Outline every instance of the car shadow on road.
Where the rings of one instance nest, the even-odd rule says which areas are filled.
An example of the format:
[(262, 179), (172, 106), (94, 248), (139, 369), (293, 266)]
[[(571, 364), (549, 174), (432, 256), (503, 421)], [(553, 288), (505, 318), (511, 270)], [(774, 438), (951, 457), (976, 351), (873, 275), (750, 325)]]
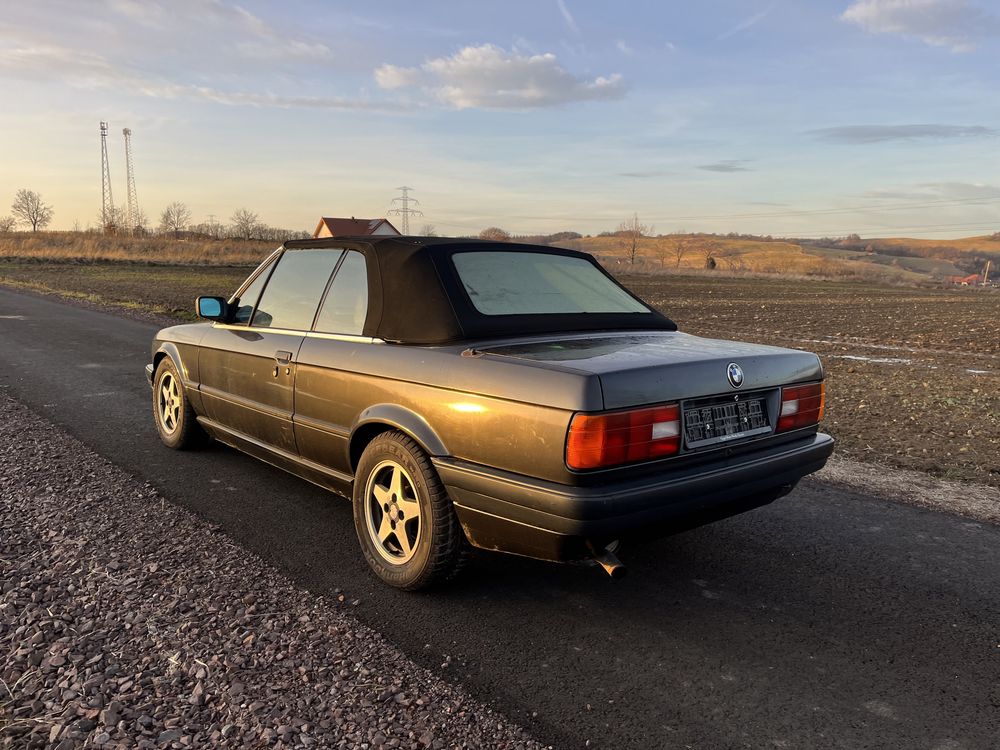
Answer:
[[(421, 663), (493, 703), (548, 742), (570, 747), (613, 734), (618, 747), (749, 744), (759, 746), (820, 731), (841, 737), (834, 746), (860, 746), (876, 736), (898, 746), (916, 745), (930, 735), (945, 740), (979, 735), (994, 674), (980, 654), (980, 644), (992, 638), (1000, 597), (989, 581), (1000, 580), (1000, 564), (992, 551), (1000, 540), (994, 528), (811, 484), (764, 508), (660, 540), (624, 545), (618, 554), (630, 569), (624, 580), (612, 580), (597, 568), (554, 564), (480, 551), (463, 577), (434, 591), (413, 594), (388, 588), (371, 574), (360, 555), (349, 502), (226, 448), (216, 448), (194, 459), (210, 462), (223, 473), (250, 478), (254, 491), (244, 493), (220, 480), (198, 503), (200, 512), (216, 522), (313, 594), (345, 599), (342, 606)], [(953, 679), (954, 664), (966, 664), (961, 683)]]

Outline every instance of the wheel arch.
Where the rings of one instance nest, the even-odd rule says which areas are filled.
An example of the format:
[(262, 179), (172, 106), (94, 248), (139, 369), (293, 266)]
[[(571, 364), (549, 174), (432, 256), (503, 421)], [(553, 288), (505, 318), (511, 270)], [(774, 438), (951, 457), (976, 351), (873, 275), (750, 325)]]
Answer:
[(444, 443), (427, 421), (420, 415), (405, 407), (392, 404), (377, 404), (366, 409), (359, 415), (351, 432), (349, 442), (349, 459), (352, 472), (356, 470), (360, 457), (369, 443), (382, 433), (397, 430), (409, 436), (430, 456), (444, 456), (449, 455)]
[(179, 371), (181, 376), (182, 384), (187, 388), (191, 387), (193, 380), (192, 373), (188, 363), (181, 354), (179, 347), (173, 341), (165, 341), (160, 344), (153, 354), (152, 361), (154, 376), (157, 369), (163, 359), (169, 357)]

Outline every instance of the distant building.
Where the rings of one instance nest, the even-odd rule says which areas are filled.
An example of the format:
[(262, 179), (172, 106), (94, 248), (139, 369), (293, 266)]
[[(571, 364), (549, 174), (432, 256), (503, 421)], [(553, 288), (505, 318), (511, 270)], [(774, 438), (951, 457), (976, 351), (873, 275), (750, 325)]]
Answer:
[(982, 284), (982, 277), (979, 273), (966, 276), (951, 276), (946, 279), (955, 284), (966, 286), (978, 286)]
[(313, 234), (314, 238), (345, 236), (386, 235), (400, 235), (399, 231), (385, 218), (369, 219), (322, 217)]

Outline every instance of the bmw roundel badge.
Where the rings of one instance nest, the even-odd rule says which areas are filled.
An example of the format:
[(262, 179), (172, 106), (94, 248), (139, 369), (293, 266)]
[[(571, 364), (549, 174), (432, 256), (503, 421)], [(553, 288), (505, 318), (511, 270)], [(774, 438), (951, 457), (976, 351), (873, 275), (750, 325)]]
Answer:
[(740, 388), (744, 382), (744, 373), (741, 367), (735, 363), (730, 363), (727, 368), (727, 375), (730, 385), (734, 388)]

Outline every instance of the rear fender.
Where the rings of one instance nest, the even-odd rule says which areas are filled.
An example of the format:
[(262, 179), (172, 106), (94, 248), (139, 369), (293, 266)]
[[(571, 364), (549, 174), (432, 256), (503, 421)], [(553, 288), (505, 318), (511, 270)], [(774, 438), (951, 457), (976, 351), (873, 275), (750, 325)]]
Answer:
[(351, 465), (356, 466), (358, 458), (376, 426), (383, 425), (397, 429), (407, 434), (420, 444), (426, 453), (431, 456), (445, 456), (449, 455), (445, 444), (434, 430), (422, 416), (404, 407), (393, 404), (378, 404), (367, 408), (360, 413), (351, 431), (350, 440)]

